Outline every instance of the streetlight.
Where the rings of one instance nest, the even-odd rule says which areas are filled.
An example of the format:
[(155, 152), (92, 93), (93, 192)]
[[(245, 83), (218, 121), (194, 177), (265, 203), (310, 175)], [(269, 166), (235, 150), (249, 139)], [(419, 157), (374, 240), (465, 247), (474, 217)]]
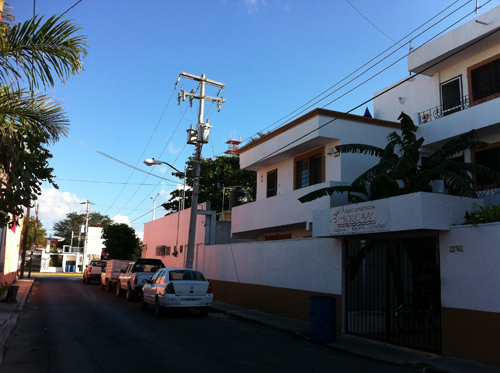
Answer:
[[(184, 171), (184, 172), (179, 171), (179, 170), (170, 164), (166, 162), (152, 158), (150, 159), (146, 159), (144, 160), (144, 164), (148, 166), (158, 165), (165, 164), (179, 173), (181, 173), (183, 176), (184, 181), (183, 186), (182, 199), (179, 199), (179, 212), (181, 209), (181, 205), (183, 210), (184, 208), (185, 191), (186, 173), (186, 167)], [(154, 210), (153, 212), (153, 221), (154, 219)]]
[(154, 198), (152, 197), (149, 198), (153, 199), (153, 209), (152, 218), (153, 222), (155, 220), (155, 216), (156, 202), (156, 198), (161, 195), (160, 194), (159, 192)]

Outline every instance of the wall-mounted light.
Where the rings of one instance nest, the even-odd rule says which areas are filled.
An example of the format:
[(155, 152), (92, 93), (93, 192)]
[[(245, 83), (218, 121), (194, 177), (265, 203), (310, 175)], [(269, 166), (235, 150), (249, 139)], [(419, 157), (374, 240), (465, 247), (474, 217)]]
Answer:
[(398, 101), (399, 99), (399, 103), (403, 105), (405, 101), (405, 98), (401, 96), (399, 96)]

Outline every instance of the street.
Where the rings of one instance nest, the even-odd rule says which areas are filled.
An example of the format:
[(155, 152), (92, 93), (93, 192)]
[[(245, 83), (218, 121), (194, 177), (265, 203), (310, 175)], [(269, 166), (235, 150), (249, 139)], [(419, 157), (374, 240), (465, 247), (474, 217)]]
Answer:
[(140, 301), (130, 302), (101, 290), (96, 282), (89, 285), (83, 284), (81, 276), (61, 275), (35, 275), (36, 281), (26, 309), (0, 368), (0, 372), (92, 372), (175, 371), (181, 369), (185, 372), (407, 372), (417, 371), (407, 367), (385, 364), (337, 351), (255, 323), (235, 319), (220, 313), (211, 313), (206, 317), (201, 317), (194, 311), (177, 312), (158, 318), (151, 309), (141, 310)]

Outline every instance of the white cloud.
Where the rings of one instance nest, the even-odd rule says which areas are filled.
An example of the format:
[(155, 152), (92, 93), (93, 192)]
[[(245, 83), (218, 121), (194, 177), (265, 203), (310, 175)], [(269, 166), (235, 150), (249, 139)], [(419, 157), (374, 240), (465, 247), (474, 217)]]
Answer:
[[(131, 223), (128, 217), (129, 216), (125, 216), (117, 214), (112, 219), (114, 223), (121, 224), (126, 224), (131, 227), (132, 227)], [(136, 235), (138, 236), (141, 241), (143, 240), (144, 232), (140, 232), (136, 231)]]
[[(82, 208), (81, 202), (85, 201), (80, 199), (75, 195), (68, 192), (62, 192), (56, 188), (44, 189), (42, 186), (41, 194), (36, 202), (36, 203), (40, 205), (39, 212), (39, 217), (45, 229), (51, 230), (54, 224), (66, 218), (67, 214), (73, 212), (79, 212)], [(34, 209), (31, 209), (33, 215), (35, 214)]]
[(112, 219), (114, 223), (121, 224), (126, 224), (129, 226), (131, 226), (130, 220), (129, 220), (128, 216), (125, 216), (117, 214)]

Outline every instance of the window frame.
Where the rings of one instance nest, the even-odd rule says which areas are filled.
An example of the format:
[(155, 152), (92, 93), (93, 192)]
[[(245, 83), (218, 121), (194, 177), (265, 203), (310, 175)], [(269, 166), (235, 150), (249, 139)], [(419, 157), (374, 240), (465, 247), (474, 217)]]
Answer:
[[(482, 152), (496, 150), (498, 154), (498, 160), (497, 171), (500, 171), (500, 142), (499, 142), (489, 144), (486, 148), (476, 149), (471, 150), (471, 159), (472, 163), (477, 164), (477, 155)], [(494, 188), (498, 187), (493, 180), (491, 181), (479, 184), (480, 180), (479, 182), (477, 175), (474, 175), (474, 182), (476, 190), (481, 190)], [(484, 166), (484, 164), (479, 164)]]
[[(301, 189), (310, 186), (314, 185), (319, 184), (325, 181), (325, 156), (324, 147), (321, 147), (308, 152), (294, 158), (294, 167), (293, 172), (294, 182), (293, 186), (294, 190)], [(297, 164), (305, 160), (309, 160), (314, 157), (318, 156), (319, 154), (321, 161), (321, 181), (311, 184), (310, 171), (311, 170), (310, 166), (310, 162), (308, 162), (308, 174), (309, 172), (308, 181), (308, 185), (303, 186), (299, 186), (298, 177), (298, 169)]]
[[(446, 81), (440, 84), (440, 92), (442, 111), (443, 116), (449, 115), (462, 110), (463, 85), (462, 84), (462, 75), (459, 75)], [(445, 101), (443, 93), (443, 88), (450, 85), (458, 80), (458, 87), (459, 93), (458, 104), (448, 109), (445, 109), (445, 105), (450, 103)]]
[[(269, 198), (277, 195), (278, 181), (278, 172), (277, 168), (267, 172), (266, 185), (266, 198)], [(269, 185), (270, 177), (272, 177), (274, 182), (274, 188), (270, 188)]]
[(483, 66), (498, 60), (500, 60), (500, 54), (491, 57), (474, 65), (467, 67), (468, 90), (469, 95), (470, 99), (470, 106), (474, 106), (481, 103), (488, 101), (500, 96), (500, 86), (499, 88), (499, 92), (483, 98), (476, 99), (473, 94), (473, 90), (472, 71), (477, 69)]

